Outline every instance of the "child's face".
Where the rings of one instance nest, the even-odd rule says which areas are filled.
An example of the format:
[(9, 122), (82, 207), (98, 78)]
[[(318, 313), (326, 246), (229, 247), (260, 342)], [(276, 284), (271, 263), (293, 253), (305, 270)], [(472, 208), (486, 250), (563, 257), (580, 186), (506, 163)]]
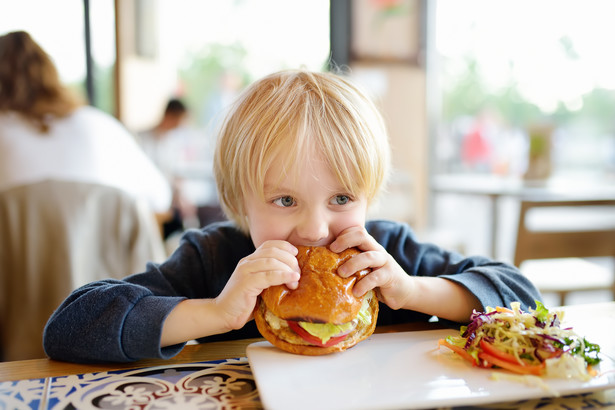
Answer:
[(254, 191), (245, 196), (245, 204), (250, 234), (254, 245), (258, 247), (267, 240), (284, 240), (296, 245), (324, 246), (330, 244), (345, 229), (354, 226), (364, 226), (367, 209), (367, 200), (364, 195), (355, 197), (345, 190), (323, 160), (317, 155), (307, 155), (302, 157), (291, 172), (280, 180), (283, 171), (281, 161), (274, 161), (265, 178), (264, 201)]

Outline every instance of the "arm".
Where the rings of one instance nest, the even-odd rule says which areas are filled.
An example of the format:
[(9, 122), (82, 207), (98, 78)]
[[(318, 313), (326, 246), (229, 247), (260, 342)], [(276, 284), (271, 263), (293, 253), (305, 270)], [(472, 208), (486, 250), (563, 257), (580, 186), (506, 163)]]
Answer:
[[(474, 309), (480, 310), (481, 306), (480, 302), (474, 294), (466, 288), (455, 282), (445, 279), (437, 277), (407, 277), (406, 282), (413, 282), (406, 285), (406, 294), (405, 303), (398, 308), (411, 310), (436, 316), (445, 319), (457, 322), (467, 322)], [(398, 307), (390, 306), (395, 309)]]
[(296, 249), (285, 241), (271, 241), (254, 250), (249, 238), (240, 235), (227, 224), (220, 224), (207, 230), (187, 233), (177, 251), (162, 265), (149, 264), (146, 272), (130, 276), (122, 281), (108, 280), (92, 283), (74, 291), (50, 318), (44, 333), (44, 347), (49, 357), (60, 360), (83, 362), (117, 361), (123, 362), (152, 357), (170, 358), (181, 350), (185, 341), (242, 328), (251, 317), (258, 295), (263, 289), (272, 285), (286, 283), (291, 287), (296, 286), (299, 276), (299, 268), (295, 257)]
[(161, 349), (159, 342), (160, 338), (160, 327), (156, 323), (162, 323), (171, 310), (184, 298), (180, 297), (156, 297), (149, 289), (123, 281), (113, 280), (106, 280), (86, 285), (74, 291), (60, 306), (50, 318), (44, 331), (43, 342), (46, 353), (53, 359), (76, 362), (127, 362), (149, 357), (169, 358), (178, 353), (183, 346), (177, 346)]
[(271, 286), (285, 284), (291, 289), (297, 287), (300, 274), (300, 270), (296, 258), (297, 249), (286, 241), (267, 241), (258, 248), (251, 254), (241, 259), (220, 294), (215, 299), (194, 299), (186, 300), (178, 304), (165, 320), (160, 341), (161, 346), (166, 346), (201, 337), (228, 332), (234, 329), (240, 329), (250, 320), (258, 297), (263, 290)]
[(480, 257), (465, 258), (455, 253), (445, 251), (434, 245), (417, 242), (410, 228), (403, 224), (379, 221), (367, 223), (368, 234), (365, 230), (357, 229), (343, 234), (334, 243), (341, 241), (336, 246), (358, 246), (365, 252), (348, 267), (350, 271), (360, 264), (374, 268), (374, 271), (355, 286), (357, 292), (364, 292), (375, 286), (381, 300), (393, 309), (407, 309), (459, 322), (467, 321), (473, 309), (483, 309), (487, 306), (509, 306), (511, 301), (520, 301), (523, 307), (534, 306), (534, 299), (542, 299), (535, 287), (513, 266)]
[[(206, 299), (218, 296), (241, 255), (251, 250), (249, 240), (237, 234), (235, 229), (229, 226), (207, 231), (194, 231), (186, 234), (176, 252), (162, 265), (148, 264), (146, 272), (127, 277), (123, 280), (106, 280), (89, 284), (72, 292), (53, 314), (49, 320), (44, 332), (44, 347), (49, 357), (60, 360), (82, 362), (114, 361), (123, 362), (152, 357), (168, 358), (178, 353), (183, 345), (160, 349), (164, 323), (176, 306), (186, 299)], [(226, 253), (225, 237), (235, 245), (233, 249), (238, 255)], [(212, 260), (214, 254), (220, 255), (216, 260)]]

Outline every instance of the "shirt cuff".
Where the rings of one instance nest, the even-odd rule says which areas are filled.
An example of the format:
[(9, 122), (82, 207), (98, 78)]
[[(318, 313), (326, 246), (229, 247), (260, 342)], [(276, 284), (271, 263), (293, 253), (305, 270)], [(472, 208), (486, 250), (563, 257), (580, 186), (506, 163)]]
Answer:
[(140, 299), (126, 316), (122, 332), (122, 345), (125, 355), (132, 360), (138, 360), (146, 358), (159, 358), (168, 359), (178, 354), (184, 347), (185, 343), (165, 347), (161, 349), (160, 345), (163, 323), (168, 315), (175, 307), (179, 303), (186, 299), (182, 297), (169, 297), (147, 296)]

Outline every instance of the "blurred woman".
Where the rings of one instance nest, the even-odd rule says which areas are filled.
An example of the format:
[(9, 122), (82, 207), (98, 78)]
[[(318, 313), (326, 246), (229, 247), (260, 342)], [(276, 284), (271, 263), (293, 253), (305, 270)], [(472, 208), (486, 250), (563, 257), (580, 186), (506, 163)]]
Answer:
[(101, 184), (116, 187), (146, 200), (154, 212), (163, 213), (170, 209), (171, 199), (171, 189), (165, 178), (142, 151), (132, 136), (122, 124), (111, 116), (93, 107), (85, 105), (62, 84), (53, 62), (43, 49), (26, 32), (18, 31), (0, 36), (0, 131), (0, 192), (12, 187), (49, 179), (69, 180)]
[(42, 338), (44, 325), (55, 308), (72, 290), (94, 279), (117, 278), (138, 270), (148, 262), (164, 259), (163, 243), (151, 212), (167, 213), (171, 204), (171, 190), (168, 182), (138, 146), (133, 137), (116, 119), (97, 109), (84, 105), (61, 83), (56, 69), (49, 56), (24, 32), (13, 32), (0, 37), (0, 223), (2, 242), (0, 249), (0, 360), (18, 360), (44, 357)]

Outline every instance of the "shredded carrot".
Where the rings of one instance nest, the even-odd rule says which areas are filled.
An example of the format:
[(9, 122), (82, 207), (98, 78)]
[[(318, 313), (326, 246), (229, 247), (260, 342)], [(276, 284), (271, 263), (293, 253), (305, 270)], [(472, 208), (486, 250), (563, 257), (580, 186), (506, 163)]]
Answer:
[(530, 374), (534, 375), (539, 376), (543, 374), (545, 367), (544, 362), (539, 365), (523, 365), (512, 363), (489, 354), (485, 352), (479, 352), (478, 355), (479, 359), (483, 360), (491, 364), (511, 371), (515, 373), (522, 374)]
[(466, 351), (464, 349), (449, 343), (444, 339), (439, 339), (438, 342), (439, 347), (441, 345), (446, 347), (452, 350), (463, 358), (471, 363), (472, 363), (472, 365), (476, 366), (476, 360)]

